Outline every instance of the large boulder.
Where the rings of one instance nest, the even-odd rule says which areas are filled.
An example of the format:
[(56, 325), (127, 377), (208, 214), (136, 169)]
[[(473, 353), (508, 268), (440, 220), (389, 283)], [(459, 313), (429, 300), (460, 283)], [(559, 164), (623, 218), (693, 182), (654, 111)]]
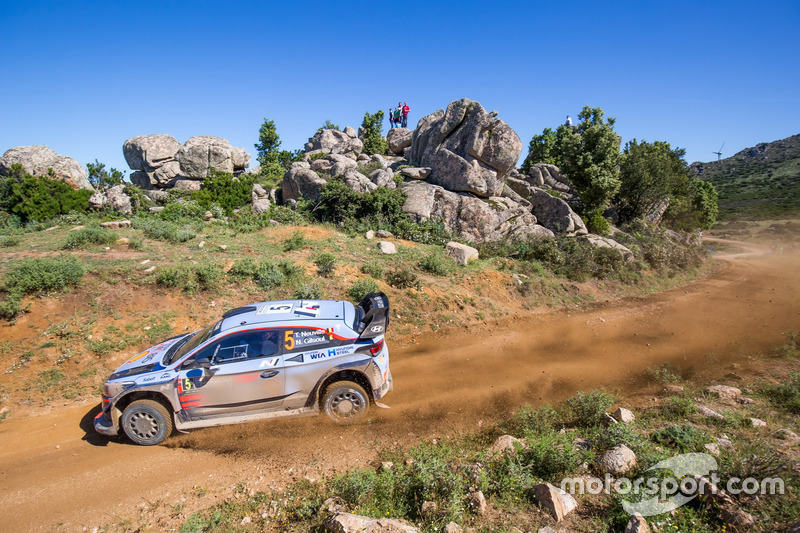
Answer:
[(419, 531), (407, 522), (403, 520), (384, 518), (376, 519), (344, 512), (335, 512), (326, 519), (324, 526), (325, 531), (333, 533), (415, 533)]
[(304, 198), (315, 203), (320, 200), (322, 187), (328, 182), (312, 170), (301, 168), (292, 168), (284, 174), (282, 185), (283, 202)]
[(46, 145), (14, 147), (6, 151), (0, 159), (0, 175), (9, 173), (12, 164), (20, 164), (26, 173), (36, 176), (47, 176), (50, 168), (58, 178), (62, 178), (71, 186), (77, 189), (95, 190), (88, 179), (88, 173), (87, 169), (71, 157), (60, 155)]
[(305, 152), (316, 152), (320, 151), (329, 154), (343, 154), (353, 159), (357, 159), (363, 150), (363, 143), (360, 139), (352, 137), (346, 133), (335, 129), (322, 129), (318, 131), (309, 139), (304, 148)]
[(496, 118), (494, 112), (488, 114), (479, 103), (465, 98), (451, 103), (446, 110), (439, 110), (421, 119), (413, 133), (408, 158), (413, 165), (432, 169), (429, 181), (442, 186), (451, 191), (470, 192), (482, 197), (498, 196), (502, 193), (505, 179), (514, 167), (521, 153), (522, 143), (516, 133), (503, 121)]
[(233, 147), (227, 140), (218, 137), (204, 136), (199, 136), (188, 139), (178, 152), (176, 157), (180, 165), (181, 175), (190, 179), (203, 179), (210, 176), (211, 169), (232, 173), (234, 169), (233, 160)]
[(535, 214), (539, 223), (545, 227), (558, 234), (575, 235), (585, 235), (589, 233), (583, 221), (571, 208), (567, 202), (560, 198), (554, 197), (543, 189), (533, 187), (531, 193), (527, 198), (531, 205), (531, 212)]
[(152, 172), (166, 164), (175, 161), (175, 157), (182, 145), (172, 136), (167, 134), (154, 134), (145, 136), (137, 136), (127, 140), (123, 145), (123, 156), (131, 169), (147, 172)]
[(106, 206), (119, 213), (128, 215), (132, 213), (132, 209), (131, 200), (129, 196), (123, 192), (125, 185), (118, 185), (101, 192), (95, 192), (89, 199), (90, 206), (95, 209), (100, 209)]
[(476, 243), (482, 243), (506, 239), (517, 241), (554, 236), (551, 231), (536, 223), (536, 217), (531, 214), (527, 208), (507, 198), (493, 197), (486, 200), (471, 195), (449, 191), (440, 186), (421, 181), (411, 181), (402, 185), (408, 197), (402, 209), (418, 222), (432, 219), (442, 221), (446, 229)]
[(413, 133), (411, 130), (404, 128), (391, 128), (387, 134), (387, 139), (390, 151), (395, 154), (402, 155), (405, 149), (411, 146)]

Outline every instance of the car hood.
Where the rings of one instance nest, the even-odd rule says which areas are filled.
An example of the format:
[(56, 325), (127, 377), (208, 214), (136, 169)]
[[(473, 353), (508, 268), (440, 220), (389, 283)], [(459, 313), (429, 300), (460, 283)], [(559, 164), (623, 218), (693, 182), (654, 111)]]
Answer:
[(190, 334), (185, 334), (165, 340), (158, 344), (148, 348), (132, 357), (117, 368), (109, 379), (116, 379), (124, 377), (128, 377), (148, 372), (161, 370), (165, 368), (162, 362), (165, 354), (170, 348)]

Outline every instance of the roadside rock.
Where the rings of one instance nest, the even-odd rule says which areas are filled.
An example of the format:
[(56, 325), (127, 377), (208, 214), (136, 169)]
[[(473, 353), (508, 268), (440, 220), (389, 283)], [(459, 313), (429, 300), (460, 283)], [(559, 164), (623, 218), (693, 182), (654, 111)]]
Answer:
[(651, 533), (651, 529), (644, 518), (640, 513), (636, 513), (632, 515), (625, 529), (625, 533)]
[(589, 234), (579, 237), (584, 240), (596, 248), (609, 248), (614, 249), (620, 252), (625, 262), (633, 261), (634, 255), (632, 251), (623, 245), (609, 238), (593, 234)]
[(115, 229), (126, 228), (131, 226), (130, 220), (122, 220), (120, 221), (110, 221), (101, 223), (100, 226), (109, 229)]
[(495, 118), (495, 114), (486, 112), (479, 103), (465, 98), (453, 102), (444, 110), (439, 110), (421, 119), (413, 133), (408, 158), (413, 165), (432, 168), (430, 181), (452, 191), (470, 192), (483, 197), (499, 196), (502, 192), (505, 179), (516, 164), (522, 149), (522, 142), (514, 131), (502, 120)]
[(629, 471), (636, 466), (637, 461), (635, 453), (623, 444), (614, 447), (602, 453), (597, 461), (598, 468), (603, 472), (616, 476), (621, 475)]
[(379, 241), (377, 244), (379, 251), (384, 254), (396, 254), (397, 252), (396, 246), (392, 243), (387, 241)]
[(741, 395), (741, 390), (735, 387), (728, 386), (722, 385), (716, 385), (705, 388), (705, 393), (719, 398), (726, 399), (735, 399)]
[(426, 167), (408, 167), (400, 170), (400, 174), (404, 177), (409, 179), (413, 179), (424, 180), (428, 178), (431, 172), (431, 169)]
[(527, 447), (523, 441), (510, 435), (503, 435), (498, 437), (489, 450), (496, 453), (512, 455), (516, 454), (517, 446), (524, 448)]
[(378, 186), (365, 176), (353, 168), (349, 168), (344, 172), (343, 180), (348, 187), (359, 193), (367, 193), (377, 189)]
[(777, 438), (789, 441), (793, 443), (800, 443), (800, 436), (788, 429), (784, 428), (779, 430), (774, 434)]
[(619, 407), (614, 413), (615, 419), (621, 422), (625, 423), (629, 423), (634, 421), (636, 417), (631, 411), (625, 408)]
[(116, 212), (127, 215), (132, 214), (131, 198), (123, 192), (124, 185), (118, 185), (101, 192), (97, 192), (89, 198), (89, 203), (92, 208), (99, 209), (107, 206)]
[(533, 486), (531, 490), (533, 497), (551, 516), (557, 522), (562, 521), (566, 515), (577, 507), (577, 503), (572, 496), (558, 488), (548, 483), (544, 483)]
[(752, 427), (765, 427), (768, 425), (767, 424), (764, 420), (756, 418), (749, 418), (750, 424), (751, 422)]
[(368, 177), (370, 181), (380, 188), (382, 186), (391, 189), (396, 189), (396, 184), (394, 180), (394, 173), (389, 169), (377, 169), (370, 173)]
[(702, 415), (709, 418), (720, 419), (720, 420), (724, 419), (724, 416), (717, 412), (707, 407), (703, 406), (696, 406), (697, 411)]
[(470, 246), (460, 243), (451, 241), (446, 244), (445, 251), (455, 262), (463, 266), (467, 265), (469, 261), (474, 260), (479, 258), (479, 254), (478, 250)]
[(463, 529), (459, 525), (454, 522), (449, 522), (443, 529), (443, 533), (463, 533)]
[(48, 170), (52, 168), (53, 172), (58, 178), (62, 178), (71, 186), (76, 189), (95, 190), (88, 179), (88, 173), (87, 169), (71, 157), (60, 155), (46, 145), (34, 145), (32, 146), (21, 146), (8, 149), (0, 159), (0, 175), (6, 175), (13, 164), (20, 164), (26, 173), (36, 176), (48, 176)]
[(476, 491), (468, 494), (467, 499), (467, 504), (470, 510), (474, 513), (478, 515), (484, 515), (487, 510), (487, 505), (485, 497), (482, 491)]
[[(533, 187), (528, 200), (531, 204), (531, 212), (536, 216), (539, 223), (557, 234), (576, 235), (587, 235), (588, 231), (583, 221), (571, 208), (563, 199), (552, 196), (543, 189)], [(626, 248), (631, 256), (632, 258), (632, 253)]]
[(349, 513), (339, 512), (331, 515), (325, 522), (325, 530), (334, 533), (417, 533), (418, 530), (403, 520), (387, 519), (383, 518), (379, 519), (370, 518)]
[(233, 146), (226, 140), (218, 137), (204, 136), (197, 136), (188, 139), (178, 152), (176, 158), (180, 165), (180, 172), (182, 176), (192, 179), (203, 179), (210, 176), (211, 169), (230, 173), (234, 172), (233, 157)]

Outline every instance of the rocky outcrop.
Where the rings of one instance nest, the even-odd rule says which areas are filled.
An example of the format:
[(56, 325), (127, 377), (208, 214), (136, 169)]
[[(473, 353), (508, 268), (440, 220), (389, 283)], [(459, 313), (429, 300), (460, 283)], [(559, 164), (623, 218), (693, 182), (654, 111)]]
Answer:
[(289, 200), (297, 200), (304, 198), (315, 203), (319, 201), (322, 188), (327, 182), (313, 170), (300, 167), (293, 167), (284, 175), (282, 183), (283, 200), (285, 202)]
[(256, 183), (252, 185), (251, 196), (252, 209), (254, 213), (262, 213), (267, 211), (271, 208), (271, 204), (268, 191), (264, 189), (261, 185)]
[(177, 188), (185, 190), (199, 190), (199, 185), (190, 181), (201, 181), (210, 175), (212, 169), (237, 174), (244, 172), (250, 163), (250, 156), (244, 148), (235, 147), (223, 138), (207, 136), (191, 137), (183, 146), (172, 136), (165, 134), (155, 134), (128, 139), (123, 146), (123, 153), (130, 168), (135, 170), (130, 177), (132, 182), (143, 189), (154, 189)]
[(10, 170), (11, 166), (19, 163), (26, 173), (36, 176), (47, 176), (50, 168), (58, 178), (63, 178), (68, 184), (76, 189), (95, 190), (88, 179), (88, 173), (87, 169), (71, 157), (60, 155), (46, 145), (14, 147), (6, 151), (0, 159), (0, 175), (7, 174)]
[(403, 190), (408, 194), (403, 209), (417, 222), (434, 219), (441, 220), (447, 230), (475, 243), (482, 243), (506, 239), (513, 241), (522, 241), (553, 236), (551, 231), (536, 223), (536, 218), (523, 206), (507, 198), (491, 197), (486, 200), (470, 195), (449, 191), (440, 186), (421, 181), (403, 183)]
[(351, 129), (350, 134), (334, 129), (322, 129), (318, 131), (309, 139), (304, 148), (306, 153), (341, 154), (356, 160), (363, 150), (363, 142), (356, 137), (352, 136), (353, 128), (346, 128), (346, 131)]
[(522, 144), (516, 133), (504, 121), (497, 119), (494, 112), (488, 114), (479, 103), (465, 98), (451, 103), (446, 110), (439, 110), (421, 119), (413, 133), (408, 158), (412, 164), (421, 167), (430, 167), (432, 171), (429, 180), (451, 191), (470, 192), (482, 197), (499, 196), (502, 192), (506, 177), (514, 167), (521, 153)]
[(403, 520), (384, 518), (376, 519), (348, 513), (344, 512), (337, 512), (328, 517), (324, 524), (325, 531), (333, 533), (416, 533), (418, 530)]
[(609, 238), (593, 234), (588, 234), (581, 237), (582, 240), (584, 240), (596, 248), (610, 248), (619, 251), (622, 255), (624, 261), (628, 262), (633, 260), (634, 256), (633, 252), (623, 245)]
[(132, 214), (132, 209), (131, 200), (129, 196), (123, 192), (124, 185), (118, 185), (101, 192), (95, 192), (89, 199), (89, 205), (94, 209), (100, 209), (107, 207), (121, 214)]

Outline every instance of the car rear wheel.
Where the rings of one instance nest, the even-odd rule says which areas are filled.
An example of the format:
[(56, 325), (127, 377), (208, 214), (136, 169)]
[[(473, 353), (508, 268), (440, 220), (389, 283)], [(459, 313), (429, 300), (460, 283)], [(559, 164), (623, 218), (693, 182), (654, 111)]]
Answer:
[(322, 402), (322, 408), (327, 416), (337, 423), (342, 424), (348, 424), (356, 422), (364, 418), (369, 408), (369, 397), (363, 388), (354, 382), (346, 381), (335, 382), (328, 386), (323, 396)]
[(152, 400), (138, 400), (133, 402), (123, 411), (122, 424), (125, 434), (134, 442), (141, 445), (156, 445), (162, 442), (172, 433), (173, 427), (172, 417), (165, 407), (159, 402)]

